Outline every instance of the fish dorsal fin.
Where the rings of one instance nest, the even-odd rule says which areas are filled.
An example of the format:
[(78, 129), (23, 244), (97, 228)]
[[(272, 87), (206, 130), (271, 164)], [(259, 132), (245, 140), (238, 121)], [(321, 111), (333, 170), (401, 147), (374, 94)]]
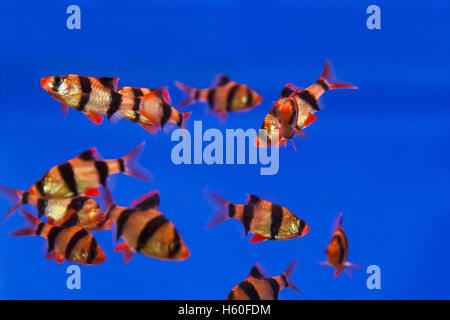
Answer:
[(267, 277), (265, 273), (262, 270), (259, 264), (260, 263), (256, 263), (252, 268), (248, 276), (250, 278), (263, 279)]
[(62, 225), (61, 223), (61, 227), (65, 227), (64, 228), (75, 226), (79, 224), (79, 221), (77, 212), (74, 210), (72, 208), (69, 212), (70, 216)]
[(160, 200), (159, 193), (156, 189), (136, 200), (132, 203), (132, 207), (135, 209), (144, 210), (153, 209), (157, 209), (159, 208)]
[(294, 84), (289, 83), (288, 82), (282, 90), (280, 94), (280, 98), (284, 98), (288, 97), (293, 93), (297, 91), (301, 91), (302, 89), (293, 85)]
[(333, 227), (333, 231), (342, 230), (343, 230), (343, 213), (341, 212), (339, 216), (336, 220)]
[(119, 78), (115, 77), (97, 77), (98, 81), (104, 86), (114, 91), (117, 91), (117, 86)]
[(155, 89), (151, 90), (152, 91), (147, 94), (144, 94), (143, 98), (144, 100), (146, 96), (154, 94), (155, 95), (162, 100), (164, 100), (167, 104), (169, 100), (170, 103), (170, 97), (167, 86), (166, 86)]
[(212, 83), (212, 88), (222, 86), (232, 81), (231, 80), (228, 76), (227, 76), (223, 74), (217, 74), (214, 79)]
[(100, 159), (100, 157), (98, 153), (96, 148), (91, 148), (83, 152), (73, 159), (79, 159), (85, 161), (95, 161)]
[(257, 196), (250, 194), (248, 194), (247, 202), (245, 203), (250, 204), (255, 204), (261, 201), (261, 200), (262, 199)]

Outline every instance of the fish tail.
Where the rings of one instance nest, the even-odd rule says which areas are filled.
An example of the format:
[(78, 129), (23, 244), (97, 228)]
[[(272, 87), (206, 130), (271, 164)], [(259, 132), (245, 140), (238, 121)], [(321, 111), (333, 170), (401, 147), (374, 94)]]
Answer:
[(11, 207), (5, 215), (3, 219), (5, 220), (8, 216), (22, 205), (22, 204), (27, 202), (25, 198), (24, 200), (24, 196), (25, 192), (23, 191), (14, 190), (14, 189), (2, 186), (0, 186), (0, 194), (9, 199)]
[(182, 83), (178, 81), (175, 81), (175, 84), (180, 90), (184, 91), (185, 95), (182, 100), (178, 105), (177, 108), (182, 108), (186, 106), (196, 102), (197, 101), (196, 97), (198, 90), (198, 89), (193, 88)]
[(207, 197), (211, 202), (217, 209), (216, 214), (212, 217), (207, 226), (209, 228), (211, 228), (224, 221), (230, 218), (230, 213), (229, 215), (230, 210), (229, 208), (230, 202), (226, 200), (217, 194), (209, 190), (205, 190), (205, 193)]
[(292, 279), (293, 273), (294, 272), (297, 265), (297, 259), (294, 259), (288, 267), (282, 274), (286, 280), (286, 284), (287, 283), (289, 288), (293, 289), (302, 294), (302, 293), (294, 284)]
[(33, 226), (26, 227), (18, 229), (10, 233), (11, 236), (19, 236), (36, 235), (37, 226), (42, 222), (28, 212), (24, 210), (21, 210), (21, 213), (26, 219), (27, 220), (33, 224)]
[(342, 88), (353, 89), (357, 89), (357, 87), (350, 84), (344, 82), (340, 82), (335, 79), (331, 64), (329, 61), (327, 61), (321, 75), (319, 80), (322, 80), (326, 85), (327, 89), (335, 89)]
[(140, 144), (128, 154), (122, 158), (124, 164), (125, 174), (147, 181), (151, 180), (151, 176), (149, 172), (142, 168), (137, 164), (137, 159), (142, 149), (145, 145), (145, 141)]

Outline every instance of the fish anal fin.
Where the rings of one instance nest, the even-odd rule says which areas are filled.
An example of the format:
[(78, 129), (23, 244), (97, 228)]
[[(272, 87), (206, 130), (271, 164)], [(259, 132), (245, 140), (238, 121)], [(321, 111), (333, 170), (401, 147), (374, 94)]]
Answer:
[(68, 106), (66, 104), (62, 103), (61, 106), (61, 111), (64, 116), (66, 116), (67, 115), (69, 110), (68, 111)]
[(123, 242), (119, 244), (114, 248), (114, 252), (117, 252), (122, 251), (124, 262), (124, 263), (128, 263), (130, 261), (134, 254), (134, 251), (132, 251), (130, 246), (127, 243)]
[(101, 123), (103, 120), (103, 116), (100, 114), (93, 112), (89, 111), (84, 113), (88, 119), (92, 122), (97, 125), (101, 124)]
[(96, 197), (100, 196), (99, 188), (97, 187), (93, 187), (95, 188), (92, 188), (85, 190), (84, 194), (89, 197)]
[(250, 240), (250, 244), (251, 243), (261, 242), (270, 239), (267, 237), (263, 236), (259, 234), (254, 234), (253, 238)]
[(318, 117), (311, 113), (308, 113), (308, 115), (305, 121), (304, 120), (303, 128), (307, 127), (308, 126), (317, 120)]

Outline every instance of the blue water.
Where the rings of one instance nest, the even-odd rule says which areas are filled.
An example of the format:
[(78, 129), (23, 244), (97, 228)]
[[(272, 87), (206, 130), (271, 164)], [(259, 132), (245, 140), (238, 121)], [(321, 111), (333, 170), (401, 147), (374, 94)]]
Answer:
[[(295, 257), (300, 261), (293, 280), (304, 295), (289, 289), (282, 291), (280, 299), (450, 299), (450, 268), (448, 232), (450, 225), (450, 155), (449, 151), (450, 81), (448, 12), (450, 8), (448, 1), (428, 1), (426, 6), (410, 1), (324, 1), (307, 3), (303, 1), (131, 1), (125, 2), (75, 1), (81, 8), (81, 30), (67, 30), (66, 9), (73, 1), (46, 1), (2, 4), (0, 27), (2, 49), (0, 53), (1, 138), (0, 185), (26, 190), (48, 169), (73, 157), (85, 149), (96, 146), (104, 158), (119, 158), (144, 140), (148, 142), (140, 161), (155, 177), (154, 182), (144, 182), (128, 176), (117, 176), (110, 180), (115, 200), (124, 207), (149, 190), (159, 189), (161, 197), (161, 210), (177, 227), (193, 255), (186, 262), (166, 262), (138, 255), (125, 265), (120, 253), (114, 253), (111, 231), (94, 233), (108, 257), (106, 262), (97, 266), (82, 266), (82, 290), (67, 290), (66, 285), (68, 262), (60, 265), (45, 259), (45, 240), (37, 237), (9, 237), (8, 233), (24, 224), (23, 218), (16, 213), (0, 225), (0, 298), (121, 299), (224, 299), (232, 288), (244, 279), (254, 262), (260, 262), (269, 275), (279, 275)], [(332, 61), (337, 77), (358, 86), (360, 90), (335, 90), (325, 93), (318, 121), (305, 130), (308, 139), (296, 139), (297, 152), (290, 146), (280, 149), (280, 172), (274, 176), (260, 176), (258, 165), (174, 165), (169, 155), (174, 144), (167, 133), (150, 134), (128, 121), (97, 126), (72, 109), (66, 118), (60, 112), (60, 105), (39, 87), (39, 79), (44, 76), (73, 73), (94, 76), (118, 76), (122, 85), (153, 87), (168, 85), (175, 105), (183, 97), (172, 81), (178, 80), (197, 87), (208, 87), (216, 73), (225, 73), (233, 79), (251, 86), (265, 98), (263, 104), (250, 112), (231, 114), (224, 123), (207, 112), (207, 106), (192, 105), (188, 129), (192, 129), (194, 120), (203, 120), (203, 128), (258, 128), (285, 83), (291, 82), (304, 88), (317, 79), (327, 58)], [(205, 187), (236, 203), (243, 203), (249, 192), (289, 208), (312, 226), (309, 234), (297, 240), (249, 244), (238, 221), (228, 221), (208, 231), (205, 226), (214, 209), (203, 196)], [(332, 268), (317, 265), (323, 260), (334, 222), (340, 211), (344, 211), (344, 227), (350, 242), (349, 260), (364, 267), (350, 278), (343, 274), (334, 280)], [(365, 9), (372, 3), (381, 7), (381, 30), (367, 30)], [(366, 268), (373, 264), (381, 267), (381, 290), (368, 290)], [(0, 213), (8, 209), (8, 201), (0, 199)]]

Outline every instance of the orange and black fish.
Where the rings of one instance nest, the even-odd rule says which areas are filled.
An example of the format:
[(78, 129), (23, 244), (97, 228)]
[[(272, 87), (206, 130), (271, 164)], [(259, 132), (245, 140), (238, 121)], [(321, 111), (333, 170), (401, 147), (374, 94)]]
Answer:
[(95, 148), (90, 149), (82, 153), (78, 156), (64, 163), (52, 168), (43, 176), (28, 190), (29, 194), (49, 199), (52, 198), (72, 198), (80, 195), (93, 196), (98, 196), (98, 186), (102, 186), (106, 187), (107, 177), (118, 173), (122, 173), (146, 180), (150, 179), (148, 173), (135, 165), (136, 160), (139, 153), (146, 143), (143, 142), (128, 154), (122, 158), (110, 160), (100, 160)]
[(303, 293), (298, 289), (297, 289), (292, 280), (292, 274), (295, 269), (297, 262), (295, 259), (281, 275), (274, 277), (267, 277), (261, 270), (258, 263), (251, 270), (247, 278), (234, 288), (229, 294), (226, 300), (278, 300), (279, 292), (285, 288), (290, 288), (295, 290), (300, 293)]
[(246, 204), (234, 204), (224, 199), (215, 193), (208, 191), (209, 198), (218, 206), (219, 210), (218, 214), (210, 222), (209, 227), (214, 226), (230, 218), (235, 218), (241, 221), (244, 226), (246, 235), (251, 231), (254, 235), (250, 242), (252, 243), (267, 240), (285, 240), (294, 239), (306, 235), (310, 229), (306, 222), (298, 217), (288, 209), (276, 204), (262, 199), (254, 195), (248, 195), (248, 199)]
[(105, 255), (95, 239), (91, 234), (79, 226), (73, 225), (72, 218), (67, 221), (63, 226), (53, 226), (42, 222), (24, 210), (20, 210), (27, 220), (32, 222), (33, 226), (20, 229), (10, 233), (14, 236), (37, 235), (42, 237), (48, 240), (47, 260), (56, 260), (59, 264), (67, 260), (76, 263), (87, 265), (94, 265), (99, 264), (105, 261)]
[(115, 118), (119, 119), (123, 117), (140, 125), (152, 134), (156, 133), (157, 129), (165, 129), (167, 124), (171, 123), (181, 128), (185, 126), (187, 120), (191, 112), (186, 113), (182, 113), (169, 105), (170, 98), (166, 87), (154, 89), (131, 87), (123, 87), (118, 90), (119, 93), (128, 98), (141, 99), (141, 103), (132, 110), (121, 110), (116, 113)]
[(110, 208), (107, 214), (107, 218), (112, 220), (117, 226), (116, 235), (116, 240), (123, 239), (124, 241), (117, 246), (114, 251), (122, 251), (124, 260), (127, 263), (132, 257), (136, 251), (147, 256), (163, 260), (185, 260), (190, 256), (190, 252), (173, 224), (163, 216), (159, 209), (159, 193), (155, 191), (150, 192), (132, 203), (132, 208), (118, 206), (114, 203), (108, 190), (105, 190), (106, 201)]
[(208, 103), (210, 108), (211, 112), (221, 115), (221, 118), (224, 119), (228, 112), (232, 112), (246, 110), (254, 107), (258, 105), (262, 102), (262, 97), (252, 89), (244, 84), (240, 84), (231, 80), (225, 75), (220, 74), (216, 76), (211, 88), (205, 89), (198, 89), (192, 88), (180, 82), (175, 82), (176, 85), (182, 90), (186, 92), (186, 96), (182, 102), (178, 106), (178, 108), (197, 102), (201, 102)]
[(319, 263), (323, 265), (328, 265), (336, 269), (335, 270), (334, 277), (337, 277), (342, 271), (346, 272), (350, 276), (352, 275), (348, 269), (350, 267), (356, 268), (360, 268), (360, 266), (349, 262), (347, 260), (349, 246), (348, 239), (344, 231), (342, 222), (343, 218), (343, 214), (341, 213), (338, 218), (336, 224), (335, 230), (332, 236), (332, 238), (326, 250), (328, 261), (323, 262)]
[(58, 199), (46, 199), (31, 194), (27, 191), (20, 191), (0, 186), (0, 193), (4, 194), (11, 199), (13, 205), (5, 216), (5, 218), (22, 205), (29, 204), (36, 206), (38, 210), (38, 218), (45, 216), (49, 225), (62, 225), (74, 213), (76, 213), (78, 220), (78, 225), (86, 230), (93, 231), (108, 229), (111, 227), (111, 221), (102, 222), (107, 217), (103, 214), (97, 201), (92, 198), (81, 196), (72, 198)]
[(62, 113), (67, 115), (68, 107), (78, 110), (87, 116), (90, 120), (96, 124), (100, 124), (105, 114), (109, 120), (120, 110), (132, 110), (141, 103), (141, 99), (128, 98), (116, 92), (118, 78), (108, 77), (89, 77), (71, 74), (60, 76), (53, 76), (42, 78), (40, 82), (41, 87), (57, 100), (62, 103)]
[[(358, 88), (354, 86), (343, 82), (336, 81), (334, 77), (330, 62), (326, 62), (324, 69), (320, 77), (314, 84), (303, 90), (288, 83), (281, 92), (279, 99), (264, 120), (261, 128), (267, 130), (267, 145), (257, 140), (257, 146), (271, 146), (270, 140), (274, 129), (278, 129), (279, 139), (279, 145), (285, 144), (288, 140), (293, 138), (294, 134), (304, 135), (302, 130), (314, 122), (318, 117), (314, 114), (321, 109), (317, 100), (328, 90), (341, 88), (354, 89)], [(261, 136), (257, 138), (264, 141)]]

